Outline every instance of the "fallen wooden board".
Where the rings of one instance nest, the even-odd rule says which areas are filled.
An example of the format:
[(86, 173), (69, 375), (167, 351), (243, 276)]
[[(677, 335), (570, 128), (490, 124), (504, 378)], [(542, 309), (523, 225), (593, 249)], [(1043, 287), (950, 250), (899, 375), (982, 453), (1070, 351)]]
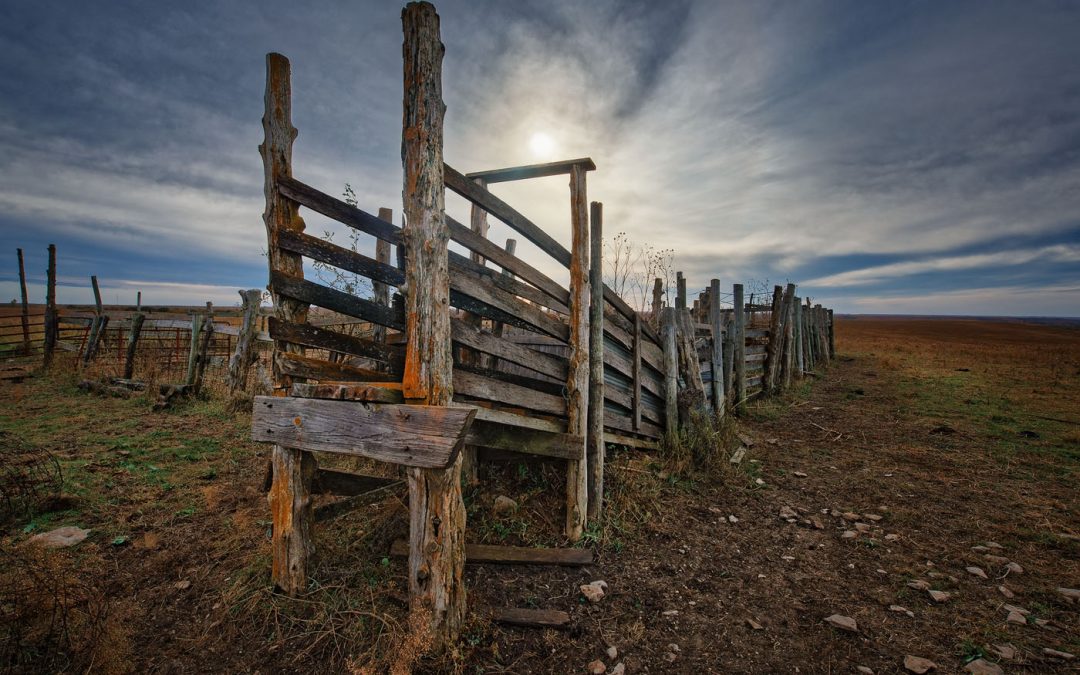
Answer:
[[(593, 564), (593, 552), (588, 549), (566, 548), (540, 548), (475, 544), (465, 544), (466, 563), (521, 564), (577, 566)], [(403, 557), (409, 555), (408, 542), (404, 539), (397, 539), (392, 544), (390, 552), (393, 556)]]
[(475, 415), (475, 409), (468, 408), (394, 404), (380, 404), (335, 400), (261, 396), (255, 398), (252, 419), (252, 435), (254, 441), (269, 442), (296, 449), (354, 455), (407, 466), (430, 468), (445, 468), (453, 462), (461, 448)]
[(491, 613), (491, 620), (497, 623), (527, 627), (552, 628), (567, 627), (570, 623), (570, 617), (568, 613), (558, 610), (531, 609), (525, 608), (492, 608)]

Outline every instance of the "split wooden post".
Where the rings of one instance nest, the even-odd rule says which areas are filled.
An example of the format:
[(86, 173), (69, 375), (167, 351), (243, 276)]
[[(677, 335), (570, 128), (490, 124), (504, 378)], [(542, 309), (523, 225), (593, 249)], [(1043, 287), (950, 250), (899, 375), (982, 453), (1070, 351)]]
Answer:
[(778, 377), (783, 336), (782, 329), (782, 311), (783, 289), (778, 285), (774, 287), (770, 316), (769, 339), (766, 348), (766, 357), (762, 381), (762, 391), (766, 394), (772, 393), (775, 389)]
[(680, 310), (686, 309), (687, 305), (686, 286), (686, 281), (683, 274), (680, 270), (677, 274), (676, 304), (676, 308)]
[(723, 338), (723, 384), (725, 395), (725, 408), (733, 405), (734, 391), (734, 326), (733, 313), (723, 312), (721, 321), (724, 327)]
[(581, 165), (574, 165), (571, 170), (570, 179), (572, 241), (570, 267), (569, 363), (566, 392), (567, 404), (568, 433), (581, 436), (583, 440), (581, 460), (567, 460), (567, 477), (566, 536), (572, 541), (578, 541), (583, 534), (586, 522), (588, 497), (587, 484), (587, 456), (589, 368), (589, 321), (590, 285), (588, 273), (589, 245), (589, 230), (586, 187), (586, 172)]
[(794, 317), (795, 287), (794, 283), (788, 283), (783, 298), (782, 320), (783, 330), (783, 345), (780, 376), (781, 380), (780, 387), (782, 391), (790, 388), (792, 381), (792, 369), (794, 362)]
[(716, 419), (720, 420), (724, 417), (725, 411), (723, 336), (719, 298), (719, 279), (711, 279), (709, 291), (708, 318), (712, 334), (711, 351), (711, 358), (713, 409)]
[(204, 317), (197, 312), (192, 312), (189, 352), (185, 382), (188, 385), (193, 385), (195, 381), (198, 361), (199, 347), (199, 342), (203, 327)]
[(746, 395), (746, 378), (745, 374), (746, 368), (746, 322), (742, 284), (735, 284), (733, 289), (734, 303), (734, 316), (733, 355), (735, 375), (735, 405), (736, 413), (741, 415), (745, 413)]
[(668, 307), (661, 310), (661, 336), (663, 343), (665, 387), (665, 429), (669, 439), (675, 439), (678, 434), (678, 355), (677, 350), (675, 309)]
[(92, 275), (91, 280), (95, 303), (95, 316), (92, 323), (89, 336), (83, 356), (83, 361), (84, 365), (89, 363), (96, 355), (99, 343), (101, 340), (109, 318), (103, 314), (102, 304), (99, 286), (96, 275)]
[(662, 277), (655, 277), (652, 292), (652, 302), (651, 307), (654, 326), (659, 326), (661, 307), (662, 309), (663, 283)]
[[(373, 280), (373, 301), (380, 306), (390, 307), (390, 288), (388, 284)], [(375, 257), (377, 262), (390, 265), (391, 243), (376, 237)], [(373, 324), (373, 340), (381, 344), (386, 344), (387, 328), (379, 324)], [(382, 220), (393, 223), (393, 210), (382, 206), (379, 210), (378, 217)]]
[(801, 298), (795, 297), (793, 303), (794, 346), (795, 361), (794, 366), (794, 373), (797, 379), (803, 376), (805, 365), (804, 345)]
[(208, 301), (206, 304), (206, 316), (196, 358), (195, 376), (193, 383), (193, 394), (198, 395), (201, 389), (205, 369), (209, 359), (209, 348), (213, 338), (214, 328), (212, 303)]
[(59, 331), (59, 320), (56, 303), (56, 246), (51, 243), (48, 247), (48, 258), (46, 296), (45, 325), (45, 332), (43, 350), (43, 367), (48, 368), (51, 364), (54, 354)]
[(688, 428), (696, 413), (703, 413), (707, 404), (696, 345), (696, 329), (694, 317), (688, 308), (675, 309), (678, 364), (678, 376), (684, 388), (679, 397), (679, 407), (680, 423), (684, 428)]
[[(402, 10), (404, 91), (402, 140), (404, 223), (403, 232), (406, 266), (406, 354), (402, 389), (406, 402), (448, 407), (452, 398), (452, 373), (448, 257), (449, 234), (444, 214), (443, 145), (443, 122), (445, 111), (441, 83), (444, 48), (440, 38), (440, 19), (434, 7), (426, 2), (411, 2)], [(446, 469), (408, 468), (410, 529), (408, 573), (412, 627), (422, 645), (440, 651), (455, 644), (464, 620), (466, 600), (463, 572), (465, 560), (465, 511), (461, 491), (461, 455)]]
[[(281, 248), (279, 241), (283, 232), (303, 232), (305, 225), (299, 214), (299, 205), (283, 197), (278, 190), (279, 179), (293, 176), (291, 162), (293, 145), (297, 132), (291, 121), (291, 78), (289, 61), (281, 54), (267, 54), (267, 73), (263, 121), (264, 139), (260, 147), (264, 170), (265, 209), (263, 217), (268, 239), (268, 261), (271, 274), (276, 272), (303, 278), (302, 257)], [(312, 453), (274, 445), (271, 454), (272, 478), (268, 499), (272, 515), (272, 578), (275, 585), (288, 595), (296, 595), (307, 589), (309, 568), (314, 551), (312, 536), (313, 516), (311, 489), (317, 465)], [(279, 294), (271, 283), (270, 289), (277, 318), (282, 321), (305, 323), (308, 311), (307, 304)], [(276, 357), (272, 366), (274, 395), (285, 396), (292, 382), (291, 377), (283, 373)], [(302, 352), (303, 348), (280, 340), (275, 342), (274, 352)]]
[(242, 301), (242, 319), (235, 350), (229, 361), (227, 379), (227, 384), (230, 394), (236, 394), (245, 391), (247, 387), (249, 368), (257, 357), (255, 347), (257, 335), (257, 323), (263, 292), (259, 289), (251, 289), (243, 291), (239, 291)]
[(129, 380), (133, 378), (134, 372), (135, 358), (137, 351), (137, 347), (143, 324), (146, 316), (141, 312), (136, 312), (131, 318), (130, 323), (123, 378)]
[(28, 300), (23, 253), (22, 249), (18, 247), (17, 251), (21, 297), (21, 321), (23, 337), (23, 353), (28, 356), (31, 351)]
[[(588, 491), (587, 514), (590, 521), (597, 522), (601, 516), (603, 505), (605, 455), (604, 424), (604, 375), (603, 352), (604, 348), (603, 331), (604, 327), (603, 240), (602, 223), (603, 205), (593, 201), (590, 205), (590, 230), (589, 234), (590, 250), (589, 280), (590, 284), (589, 350), (588, 425)], [(635, 410), (638, 396), (635, 396)]]

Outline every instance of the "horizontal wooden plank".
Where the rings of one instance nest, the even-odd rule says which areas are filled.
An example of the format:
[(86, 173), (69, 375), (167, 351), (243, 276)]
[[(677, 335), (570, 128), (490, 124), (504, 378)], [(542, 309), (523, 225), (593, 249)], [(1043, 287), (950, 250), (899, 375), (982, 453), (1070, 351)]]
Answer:
[(388, 364), (390, 372), (399, 373), (403, 371), (404, 351), (399, 345), (384, 345), (368, 339), (344, 334), (306, 324), (297, 324), (283, 321), (271, 316), (268, 321), (269, 334), (272, 338), (300, 345), (382, 361)]
[(539, 248), (566, 267), (570, 267), (571, 253), (557, 241), (515, 209), (486, 189), (472, 180), (464, 176), (448, 165), (444, 164), (444, 182), (446, 187), (475, 204), (505, 223)]
[(564, 433), (555, 433), (518, 426), (510, 426), (503, 424), (475, 420), (466, 438), (466, 444), (481, 447), (512, 451), (532, 455), (565, 459), (582, 459), (585, 449), (583, 437)]
[(324, 381), (391, 381), (400, 380), (401, 373), (385, 373), (342, 363), (335, 363), (294, 353), (277, 351), (274, 356), (279, 369), (284, 374), (294, 377)]
[(631, 435), (626, 435), (613, 432), (609, 430), (605, 430), (604, 435), (604, 441), (607, 443), (617, 444), (640, 449), (655, 450), (659, 449), (659, 445), (658, 441), (635, 437)]
[(405, 320), (404, 313), (332, 288), (320, 285), (304, 279), (287, 275), (278, 271), (272, 271), (270, 281), (270, 286), (273, 292), (280, 293), (293, 299), (398, 330), (405, 330)]
[(627, 416), (605, 409), (604, 416), (604, 426), (620, 431), (639, 434), (645, 436), (656, 439), (662, 438), (663, 433), (662, 428), (646, 421), (642, 420), (638, 429), (634, 430), (632, 420)]
[(461, 407), (379, 404), (333, 400), (259, 396), (255, 398), (252, 419), (253, 440), (304, 450), (348, 454), (408, 466), (430, 468), (445, 468), (453, 462), (461, 448), (475, 415), (475, 410)]
[(293, 383), (288, 394), (294, 397), (385, 403), (403, 403), (403, 397), (401, 383), (395, 382), (360, 382), (356, 383)]
[(456, 393), (494, 402), (511, 403), (518, 407), (559, 416), (566, 416), (566, 400), (562, 397), (542, 392), (523, 386), (502, 381), (456, 368), (453, 372), (453, 388)]
[(393, 266), (378, 261), (355, 251), (338, 246), (328, 241), (299, 232), (284, 230), (279, 234), (279, 246), (283, 249), (364, 277), (396, 287), (404, 284), (404, 272)]
[(569, 315), (569, 310), (566, 305), (535, 287), (519, 280), (511, 274), (496, 270), (474, 262), (468, 258), (452, 251), (448, 251), (451, 274), (471, 274), (491, 280), (495, 286), (507, 292), (541, 306), (558, 312), (565, 315)]
[(566, 433), (566, 423), (534, 416), (529, 416), (512, 412), (480, 406), (476, 406), (477, 411), (475, 420), (503, 424), (505, 425), (555, 433)]
[(519, 258), (507, 252), (501, 247), (476, 233), (447, 215), (446, 220), (453, 240), (536, 287), (564, 305), (569, 304), (569, 291), (547, 276)]
[[(573, 566), (591, 565), (594, 561), (594, 555), (590, 549), (582, 548), (523, 547), (515, 546), (473, 544), (467, 543), (465, 549), (466, 563), (523, 564)], [(406, 557), (409, 552), (408, 540), (396, 539), (391, 546), (390, 555), (397, 557)]]
[[(502, 312), (509, 316), (493, 316), (487, 317), (530, 330), (535, 330), (564, 341), (569, 340), (569, 327), (558, 315), (546, 312), (539, 307), (531, 304), (497, 287), (489, 280), (475, 276), (456, 274), (450, 276), (451, 300), (452, 305), (482, 316), (488, 315), (483, 309), (477, 309), (474, 303), (462, 303), (457, 294), (462, 294)], [(507, 321), (508, 317), (514, 321)]]
[(568, 369), (568, 360), (537, 351), (496, 336), (487, 331), (452, 317), (451, 322), (451, 336), (453, 341), (476, 350), (516, 364), (542, 374), (561, 380), (566, 380)]
[(574, 166), (579, 165), (586, 171), (596, 170), (596, 165), (590, 157), (539, 164), (467, 173), (466, 177), (470, 179), (481, 179), (488, 184), (565, 174), (569, 174)]
[(319, 468), (315, 476), (312, 485), (312, 492), (318, 494), (329, 494), (339, 496), (356, 496), (397, 484), (401, 483), (401, 479), (370, 476), (348, 472)]
[(277, 182), (278, 190), (283, 196), (332, 219), (395, 245), (403, 243), (401, 229), (392, 224), (322, 192), (291, 177), (278, 177)]
[(559, 610), (524, 608), (494, 608), (490, 610), (490, 621), (506, 625), (541, 628), (562, 628), (570, 625), (571, 621), (569, 614), (563, 611)]

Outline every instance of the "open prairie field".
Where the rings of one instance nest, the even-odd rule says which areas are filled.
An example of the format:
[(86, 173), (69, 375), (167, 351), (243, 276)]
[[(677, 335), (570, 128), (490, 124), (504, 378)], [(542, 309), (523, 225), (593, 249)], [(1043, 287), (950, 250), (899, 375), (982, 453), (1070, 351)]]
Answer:
[[(596, 549), (596, 563), (585, 568), (469, 565), (466, 570), (471, 616), (456, 653), (439, 662), (417, 661), (407, 634), (407, 588), (403, 561), (388, 554), (391, 541), (408, 531), (403, 489), (396, 489), (317, 530), (318, 561), (309, 593), (292, 599), (270, 591), (269, 509), (263, 491), (267, 450), (248, 440), (250, 419), (213, 397), (155, 413), (148, 398), (105, 399), (78, 391), (72, 371), (0, 386), (0, 429), (53, 456), (62, 471), (62, 496), (5, 522), (2, 545), (0, 650), (17, 671), (181, 672), (381, 672), (395, 664), (407, 672), (573, 673), (597, 659), (630, 672), (848, 673), (863, 665), (877, 673), (902, 673), (907, 655), (930, 659), (941, 672), (961, 672), (969, 662), (996, 663), (1006, 673), (1075, 672), (1076, 664), (1058, 653), (1080, 654), (1080, 606), (1056, 589), (1080, 587), (1080, 330), (1009, 322), (859, 318), (837, 319), (838, 360), (782, 397), (753, 404), (737, 429), (752, 444), (743, 463), (688, 469), (683, 457), (617, 450), (609, 464), (606, 526), (589, 530), (583, 544)], [(481, 487), (466, 490), (470, 542), (561, 546), (562, 470), (551, 464), (511, 462), (483, 467)], [(514, 628), (490, 624), (483, 609), (512, 606), (564, 610), (574, 619), (569, 631)], [(46, 554), (27, 545), (29, 537), (65, 524), (91, 530), (84, 542)], [(600, 603), (586, 602), (578, 585), (602, 579), (609, 587)], [(490, 505), (499, 494), (514, 498), (519, 508), (498, 515)], [(824, 622), (834, 614), (855, 620), (855, 632)]]

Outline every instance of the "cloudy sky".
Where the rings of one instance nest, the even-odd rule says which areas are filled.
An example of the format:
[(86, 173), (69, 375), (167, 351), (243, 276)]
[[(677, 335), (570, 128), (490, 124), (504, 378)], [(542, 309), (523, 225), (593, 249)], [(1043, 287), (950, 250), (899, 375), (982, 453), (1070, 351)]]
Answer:
[[(604, 202), (606, 232), (624, 231), (636, 245), (672, 249), (693, 290), (717, 276), (724, 284), (796, 281), (802, 294), (845, 312), (1080, 316), (1080, 2), (564, 2), (536, 2), (440, 2), (445, 57), (446, 161), (464, 172), (573, 157), (592, 156), (599, 169), (589, 175), (589, 197)], [(336, 196), (350, 182), (366, 211), (389, 205), (400, 219), (401, 26), (399, 2), (40, 2), (11, 0), (0, 28), (0, 252), (0, 298), (17, 296), (15, 247), (25, 248), (33, 298), (41, 301), (47, 243), (59, 246), (60, 302), (90, 302), (88, 275), (99, 275), (106, 303), (133, 302), (137, 289), (148, 303), (237, 304), (236, 289), (265, 286), (260, 123), (266, 51), (281, 51), (293, 62), (296, 177)], [(494, 191), (564, 242), (569, 243), (566, 178), (496, 186)], [(466, 221), (467, 206), (448, 198), (450, 214)], [(319, 234), (332, 225), (308, 216), (308, 229)], [(535, 251), (521, 245), (519, 252), (551, 270)], [(491, 236), (501, 241), (509, 231), (493, 226)]]

